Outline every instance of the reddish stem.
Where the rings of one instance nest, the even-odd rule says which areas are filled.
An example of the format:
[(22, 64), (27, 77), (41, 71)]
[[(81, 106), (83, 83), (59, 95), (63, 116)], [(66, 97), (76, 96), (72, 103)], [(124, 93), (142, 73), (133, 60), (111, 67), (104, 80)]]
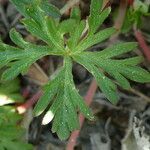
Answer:
[(116, 29), (120, 30), (123, 24), (125, 18), (127, 7), (127, 3), (128, 5), (127, 0), (121, 0), (120, 3), (118, 14), (118, 15), (115, 21), (114, 25)]
[(143, 52), (149, 62), (150, 60), (150, 49), (146, 43), (144, 38), (140, 30), (134, 30), (134, 33), (137, 40), (139, 44), (139, 45), (143, 51)]
[[(80, 131), (81, 128), (84, 122), (85, 118), (82, 114), (79, 114), (80, 129), (73, 132), (72, 133), (68, 141), (68, 143), (66, 147), (66, 150), (73, 150), (76, 144), (76, 140), (79, 135)], [(90, 106), (90, 104), (91, 104), (95, 93), (97, 88), (97, 85), (95, 80), (93, 80), (89, 88), (85, 97), (84, 98), (87, 105)]]
[(24, 89), (23, 88), (22, 95), (26, 100), (30, 94), (30, 87), (29, 86), (27, 87)]
[(128, 0), (128, 5), (132, 6), (134, 1), (135, 0)]
[(17, 107), (17, 112), (18, 110), (19, 114), (23, 114), (26, 110), (32, 107), (38, 100), (41, 96), (42, 95), (42, 91), (38, 91), (35, 95), (31, 96), (33, 97), (28, 100), (23, 104)]

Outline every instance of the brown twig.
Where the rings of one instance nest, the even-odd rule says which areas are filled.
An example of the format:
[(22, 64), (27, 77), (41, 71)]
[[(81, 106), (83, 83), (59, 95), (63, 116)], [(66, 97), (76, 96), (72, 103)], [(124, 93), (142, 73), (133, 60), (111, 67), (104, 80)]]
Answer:
[(150, 98), (139, 91), (135, 89), (131, 88), (130, 90), (129, 88), (129, 91), (136, 95), (137, 95), (147, 102), (150, 103)]

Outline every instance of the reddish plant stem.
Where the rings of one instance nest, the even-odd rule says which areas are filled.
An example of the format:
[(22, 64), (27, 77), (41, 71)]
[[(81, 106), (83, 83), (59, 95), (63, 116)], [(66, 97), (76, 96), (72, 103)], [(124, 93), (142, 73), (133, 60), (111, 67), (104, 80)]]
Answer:
[(119, 34), (121, 29), (124, 22), (124, 21), (126, 14), (128, 4), (128, 0), (121, 0), (120, 3), (117, 17), (116, 18), (114, 24), (114, 28), (117, 29), (118, 33), (117, 31), (116, 34), (112, 35), (110, 39), (110, 41), (116, 41), (117, 38)]
[(139, 45), (143, 51), (144, 54), (148, 61), (150, 61), (150, 49), (146, 43), (144, 38), (140, 30), (136, 30), (135, 28), (134, 33), (134, 34), (139, 44)]
[(41, 96), (42, 95), (42, 91), (39, 91), (29, 99), (23, 104), (17, 107), (17, 112), (18, 110), (19, 114), (23, 114), (26, 110), (32, 107), (38, 100)]
[(30, 90), (29, 86), (24, 89), (23, 89), (22, 93), (21, 91), (23, 97), (26, 99), (27, 99), (30, 94)]
[[(80, 130), (81, 129), (85, 119), (83, 115), (80, 113), (79, 115), (80, 129), (73, 132), (72, 133), (68, 141), (68, 143), (66, 147), (66, 150), (73, 150), (75, 146), (77, 137), (79, 136)], [(84, 98), (87, 105), (90, 106), (90, 104), (91, 104), (95, 93), (97, 88), (97, 85), (95, 80), (93, 80), (89, 88), (85, 97)]]
[(121, 0), (120, 3), (118, 14), (118, 15), (115, 21), (114, 25), (117, 30), (120, 30), (123, 24), (125, 17), (127, 8), (128, 2), (127, 0)]
[[(134, 34), (139, 44), (139, 45), (141, 48), (144, 54), (148, 61), (150, 61), (150, 49), (145, 40), (143, 35), (142, 34), (140, 30), (137, 30), (134, 26)], [(134, 0), (128, 0), (128, 4), (132, 6), (134, 2)]]
[(128, 5), (132, 6), (134, 1), (135, 0), (128, 0)]

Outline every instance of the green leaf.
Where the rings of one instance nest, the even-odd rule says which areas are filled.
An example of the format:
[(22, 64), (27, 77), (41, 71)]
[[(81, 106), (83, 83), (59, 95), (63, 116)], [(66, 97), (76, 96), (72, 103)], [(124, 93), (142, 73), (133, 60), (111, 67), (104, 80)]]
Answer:
[(89, 58), (83, 58), (82, 56), (82, 58), (79, 56), (75, 56), (74, 59), (79, 63), (85, 67), (95, 78), (98, 83), (98, 84), (100, 88), (105, 94), (108, 99), (113, 103), (115, 104), (118, 100), (118, 97), (115, 84), (101, 72), (100, 73), (99, 69), (92, 64), (91, 63), (89, 60)]
[[(34, 113), (36, 116), (41, 114), (43, 111), (47, 111), (42, 123), (49, 123), (53, 117), (52, 131), (56, 133), (61, 139), (69, 138), (70, 132), (79, 128), (78, 114), (81, 112), (88, 119), (93, 120), (94, 116), (78, 92), (73, 81), (72, 69), (73, 61), (77, 62), (86, 68), (95, 78), (101, 90), (111, 102), (115, 104), (118, 100), (117, 88), (116, 84), (121, 86), (126, 89), (131, 88), (128, 79), (141, 83), (150, 81), (150, 74), (145, 70), (137, 66), (141, 62), (142, 58), (140, 57), (127, 58), (120, 56), (135, 49), (137, 44), (133, 42), (115, 44), (115, 45), (98, 52), (87, 52), (91, 47), (107, 39), (116, 31), (113, 27), (98, 31), (100, 26), (110, 13), (110, 8), (102, 9), (103, 0), (91, 0), (90, 15), (86, 20), (81, 20), (81, 13), (79, 8), (75, 7), (71, 12), (70, 18), (63, 21), (59, 19), (60, 15), (59, 10), (48, 2), (48, 0), (12, 0), (13, 4), (15, 4), (18, 9), (25, 17), (22, 21), (28, 31), (42, 41), (37, 44), (26, 42), (20, 34), (13, 28), (10, 32), (10, 39), (19, 47), (12, 46), (5, 44), (0, 40), (0, 68), (4, 67), (7, 69), (3, 71), (2, 80), (8, 80), (12, 79), (21, 73), (25, 73), (33, 63), (45, 56), (54, 55), (63, 57), (63, 65), (59, 71), (51, 77), (49, 82), (43, 87), (43, 95), (37, 104), (34, 109)], [(15, 130), (22, 131), (12, 125), (18, 120), (16, 115), (12, 116), (9, 112), (5, 117), (5, 112), (7, 112), (0, 109), (0, 130), (0, 137), (0, 141), (3, 149), (11, 149), (11, 144), (13, 149), (20, 149), (21, 142), (17, 142), (20, 138), (21, 133), (20, 133)], [(131, 17), (132, 23), (139, 24), (141, 13), (139, 10), (133, 13)], [(19, 97), (10, 85), (10, 89), (4, 86), (6, 90), (0, 89), (3, 92), (14, 98)], [(18, 91), (17, 87), (14, 85), (14, 90)], [(13, 93), (5, 91), (9, 90), (13, 92)], [(7, 128), (9, 132), (4, 132)], [(10, 119), (14, 117), (14, 121)], [(6, 145), (6, 141), (10, 144)], [(47, 119), (49, 117), (47, 122), (44, 119)]]
[(91, 33), (93, 34), (97, 29), (100, 24), (99, 20), (100, 22), (100, 14), (103, 2), (103, 0), (91, 0), (90, 10), (90, 14), (88, 22), (89, 22), (89, 26), (90, 32)]
[(16, 113), (15, 109), (11, 106), (0, 106), (0, 140), (0, 145), (5, 149), (11, 150), (9, 149), (16, 150), (21, 149), (26, 150), (24, 149), (32, 150), (32, 146), (31, 145), (26, 143), (26, 142), (22, 140), (22, 138), (24, 135), (24, 129), (19, 126), (18, 122), (22, 121), (21, 120), (21, 116)]
[(49, 39), (47, 35), (45, 34), (41, 34), (42, 28), (42, 27), (33, 20), (31, 19), (23, 19), (22, 22), (25, 26), (27, 30), (35, 36), (46, 42), (46, 43), (51, 45), (51, 42), (50, 44)]
[(7, 80), (11, 80), (15, 78), (17, 76), (22, 72), (26, 70), (26, 69), (30, 67), (30, 65), (34, 63), (36, 60), (24, 59), (26, 60), (22, 61), (13, 62), (13, 66), (5, 71), (2, 76), (2, 80), (6, 81)]
[(28, 15), (26, 13), (27, 7), (33, 3), (33, 0), (21, 0), (21, 3), (20, 0), (11, 0), (11, 1), (16, 7), (19, 12), (23, 14), (23, 16), (28, 17)]
[(45, 14), (52, 17), (56, 18), (60, 18), (61, 16), (60, 12), (58, 8), (51, 4), (46, 0), (42, 1), (41, 0), (40, 7), (43, 11), (44, 9)]
[(143, 14), (147, 13), (149, 8), (148, 3), (147, 5), (145, 1), (145, 3), (140, 1), (141, 0), (137, 0), (133, 3), (135, 4), (133, 5), (135, 10), (142, 12)]
[(11, 29), (10, 32), (10, 37), (13, 42), (17, 45), (22, 48), (24, 48), (28, 47), (29, 43), (25, 42), (22, 37), (15, 29)]
[[(89, 34), (94, 34), (97, 30), (99, 26), (100, 28), (100, 26), (105, 20), (108, 16), (110, 14), (111, 10), (110, 8), (106, 8), (105, 10), (101, 12), (101, 14), (97, 17), (92, 26), (93, 26), (93, 28), (89, 28)], [(89, 20), (89, 24), (91, 20), (90, 19), (94, 19), (93, 18), (89, 18)]]
[(85, 27), (85, 21), (82, 20), (76, 27), (75, 32), (74, 30), (74, 33), (72, 29), (71, 36), (71, 37), (68, 41), (68, 45), (71, 50), (72, 50), (73, 52), (76, 47), (76, 44), (77, 46), (79, 42), (82, 35), (82, 33)]
[(74, 7), (71, 12), (70, 18), (73, 19), (75, 19), (78, 23), (80, 21), (81, 17), (81, 12), (79, 8), (78, 7)]
[(45, 20), (45, 24), (46, 23), (44, 28), (44, 32), (48, 35), (49, 40), (51, 41), (53, 45), (56, 45), (54, 46), (60, 50), (60, 51), (64, 51), (64, 42), (62, 37), (61, 34), (57, 28), (58, 28), (56, 23), (53, 19), (49, 19), (48, 16)]
[(106, 59), (107, 57), (107, 59), (110, 58), (123, 54), (129, 52), (133, 50), (137, 47), (137, 43), (133, 42), (125, 42), (127, 43), (122, 43), (116, 44), (103, 50), (99, 52), (97, 52), (94, 54), (98, 56), (97, 57), (105, 59), (104, 58)]
[(92, 120), (94, 119), (94, 117), (91, 111), (87, 105), (85, 103), (83, 99), (79, 94), (75, 88), (74, 86), (71, 90), (71, 88), (68, 89), (69, 94), (70, 93), (74, 106), (76, 106), (82, 113), (87, 119)]
[(57, 80), (57, 78), (55, 79), (46, 85), (45, 85), (44, 89), (44, 93), (43, 95), (40, 99), (36, 105), (34, 109), (34, 113), (36, 117), (37, 116), (41, 114), (46, 108), (52, 99), (53, 99), (57, 92), (60, 80), (59, 77)]
[[(37, 46), (33, 44), (29, 43), (25, 50), (22, 51), (22, 49), (15, 49), (14, 47), (8, 46), (6, 47), (8, 50), (0, 52), (1, 57), (0, 58), (0, 67), (3, 67), (4, 65), (8, 65), (8, 69), (3, 73), (2, 78), (4, 80), (10, 80), (14, 78), (18, 75), (23, 72), (27, 72), (25, 71), (28, 70), (31, 65), (39, 59), (50, 54), (55, 55), (61, 55), (61, 53), (56, 50), (51, 50), (50, 47), (44, 46)], [(17, 40), (15, 39), (14, 39), (15, 41)], [(20, 42), (19, 44), (21, 44)], [(18, 43), (18, 40), (17, 41)]]
[(4, 82), (0, 82), (0, 98), (1, 96), (0, 100), (1, 98), (0, 102), (0, 106), (7, 104), (11, 104), (17, 102), (22, 102), (23, 100), (23, 99), (20, 93), (20, 86), (19, 81), (18, 79), (14, 79), (16, 80), (9, 81), (2, 83)]
[(108, 28), (106, 29), (105, 29), (91, 36), (89, 36), (79, 43), (77, 47), (76, 46), (75, 51), (83, 51), (92, 46), (99, 43), (100, 42), (104, 41), (105, 40), (109, 37), (114, 33), (115, 33), (116, 30), (113, 28)]
[(31, 18), (42, 27), (44, 26), (42, 26), (45, 20), (42, 19), (46, 16), (45, 15), (44, 13), (40, 8), (38, 2), (37, 2), (34, 0), (34, 3), (33, 4), (28, 6), (26, 10), (26, 14), (30, 17), (28, 18)]
[(139, 56), (135, 56), (137, 57), (133, 57), (119, 60), (112, 60), (112, 64), (113, 62), (118, 64), (121, 65), (121, 64), (134, 66), (139, 64), (143, 61), (143, 57)]
[(123, 69), (120, 68), (120, 72), (125, 76), (130, 79), (134, 81), (142, 83), (149, 82), (150, 82), (150, 73), (147, 71), (139, 67), (135, 66), (134, 67), (132, 66), (128, 66)]
[(69, 19), (62, 21), (59, 25), (59, 32), (63, 35), (67, 33), (70, 33), (76, 26), (76, 20), (74, 19)]
[[(85, 104), (83, 101), (83, 100), (78, 93), (74, 85), (72, 73), (72, 62), (70, 58), (66, 57), (64, 61), (64, 65), (61, 72), (60, 71), (56, 77), (56, 82), (55, 81), (55, 79), (53, 80), (51, 84), (47, 85), (47, 87), (44, 92), (45, 92), (44, 96), (41, 100), (42, 102), (39, 101), (38, 106), (38, 113), (39, 111), (39, 106), (40, 108), (40, 112), (46, 107), (48, 103), (47, 101), (52, 99), (50, 96), (52, 94), (56, 95), (54, 99), (54, 96), (53, 98), (53, 102), (45, 116), (50, 113), (54, 115), (54, 117), (52, 131), (57, 133), (57, 134), (61, 139), (65, 139), (69, 137), (70, 132), (79, 128), (79, 123), (77, 113), (78, 108), (87, 118), (93, 119), (93, 115), (90, 110)], [(57, 87), (57, 91), (56, 93), (53, 91), (55, 87), (55, 90)], [(58, 85), (57, 86), (53, 86), (52, 84), (55, 83)]]

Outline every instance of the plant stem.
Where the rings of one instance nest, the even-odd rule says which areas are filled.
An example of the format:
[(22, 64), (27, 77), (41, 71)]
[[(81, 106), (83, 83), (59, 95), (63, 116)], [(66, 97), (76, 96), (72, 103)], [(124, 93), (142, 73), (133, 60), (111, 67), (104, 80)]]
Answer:
[(35, 94), (29, 99), (24, 103), (21, 105), (17, 107), (17, 110), (19, 114), (21, 114), (25, 113), (25, 111), (35, 104), (42, 95), (42, 91), (39, 91)]
[(111, 37), (110, 40), (112, 41), (116, 40), (121, 29), (124, 22), (125, 17), (128, 4), (128, 1), (126, 0), (121, 0), (120, 3), (117, 17), (116, 18), (114, 23), (114, 27), (119, 31)]
[(144, 38), (140, 30), (134, 29), (134, 34), (139, 44), (139, 45), (143, 51), (143, 52), (149, 62), (150, 60), (150, 49), (146, 43)]
[(136, 95), (137, 95), (147, 102), (150, 103), (150, 98), (139, 91), (138, 91), (135, 89), (131, 88), (129, 91)]
[(128, 2), (127, 4), (127, 0), (121, 0), (120, 3), (119, 8), (118, 15), (115, 21), (114, 25), (117, 30), (120, 30), (123, 24), (125, 17), (127, 6)]

